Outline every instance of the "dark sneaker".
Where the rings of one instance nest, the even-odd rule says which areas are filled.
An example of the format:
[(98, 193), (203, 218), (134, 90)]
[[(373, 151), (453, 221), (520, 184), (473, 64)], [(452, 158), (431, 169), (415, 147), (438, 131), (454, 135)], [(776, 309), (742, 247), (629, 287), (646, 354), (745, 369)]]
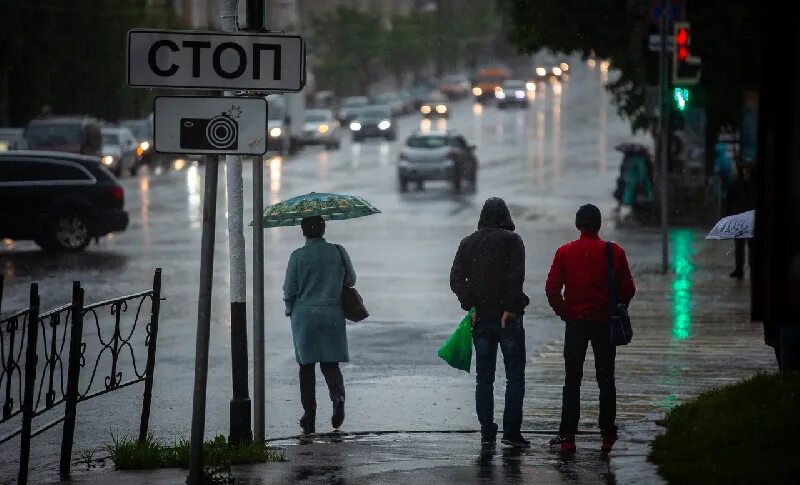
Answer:
[(310, 416), (305, 413), (301, 418), (299, 422), (304, 434), (315, 434), (315, 417)]
[(734, 270), (729, 276), (732, 278), (739, 279), (743, 279), (744, 275), (743, 270), (737, 269), (738, 270)]
[(570, 434), (568, 435), (558, 435), (550, 440), (549, 444), (551, 448), (555, 447), (559, 447), (561, 452), (573, 452), (576, 450), (575, 439), (575, 434)]
[(481, 445), (484, 446), (494, 446), (496, 443), (496, 433), (492, 434), (488, 433), (482, 433), (481, 436)]
[(342, 396), (337, 398), (333, 402), (332, 425), (334, 429), (340, 428), (345, 418), (345, 398)]
[(610, 452), (615, 442), (617, 441), (618, 437), (616, 434), (611, 435), (603, 435), (603, 439), (601, 447), (601, 452), (606, 453)]
[(530, 441), (526, 440), (520, 433), (514, 435), (508, 436), (504, 436), (501, 441), (503, 444), (518, 448), (530, 448)]

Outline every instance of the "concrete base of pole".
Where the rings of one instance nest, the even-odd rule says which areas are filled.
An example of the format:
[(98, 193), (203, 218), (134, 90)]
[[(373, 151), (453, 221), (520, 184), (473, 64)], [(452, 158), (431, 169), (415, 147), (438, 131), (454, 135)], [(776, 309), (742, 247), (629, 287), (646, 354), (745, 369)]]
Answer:
[(228, 439), (229, 443), (234, 444), (250, 443), (252, 440), (252, 432), (250, 428), (251, 424), (251, 401), (249, 397), (240, 399), (232, 399), (230, 402), (230, 434)]

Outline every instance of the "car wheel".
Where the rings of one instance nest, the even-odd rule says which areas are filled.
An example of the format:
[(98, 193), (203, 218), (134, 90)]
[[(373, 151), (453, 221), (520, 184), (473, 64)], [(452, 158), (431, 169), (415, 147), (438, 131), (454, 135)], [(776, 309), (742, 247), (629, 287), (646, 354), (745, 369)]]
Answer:
[(363, 141), (363, 138), (359, 136), (354, 136), (353, 138), (353, 142), (359, 143)]
[(389, 134), (386, 138), (387, 141), (396, 141), (396, 135), (394, 134), (390, 135)]
[(85, 215), (78, 212), (69, 212), (58, 215), (52, 219), (48, 244), (52, 242), (53, 247), (60, 250), (69, 251), (79, 251), (84, 249), (89, 243), (91, 239), (91, 235), (89, 227), (89, 220)]

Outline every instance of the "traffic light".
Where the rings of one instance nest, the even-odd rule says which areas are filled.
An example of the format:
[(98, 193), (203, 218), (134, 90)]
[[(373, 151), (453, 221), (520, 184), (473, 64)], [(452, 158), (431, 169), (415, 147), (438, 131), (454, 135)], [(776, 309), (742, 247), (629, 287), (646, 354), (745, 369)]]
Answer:
[(685, 110), (689, 102), (690, 92), (688, 88), (675, 87), (673, 90), (673, 98), (675, 102), (675, 106), (677, 110), (681, 111)]
[(672, 82), (676, 85), (695, 85), (699, 81), (702, 62), (700, 58), (692, 55), (691, 48), (691, 28), (689, 22), (681, 21), (673, 23), (673, 36), (674, 40), (672, 64)]

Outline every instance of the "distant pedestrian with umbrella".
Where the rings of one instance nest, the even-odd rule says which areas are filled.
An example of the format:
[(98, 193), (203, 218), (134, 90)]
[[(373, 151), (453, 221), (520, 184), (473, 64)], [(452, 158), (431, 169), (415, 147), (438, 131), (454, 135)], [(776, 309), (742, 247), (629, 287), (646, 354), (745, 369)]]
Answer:
[(349, 255), (343, 247), (325, 241), (326, 220), (346, 219), (364, 216), (380, 212), (361, 198), (347, 195), (311, 193), (276, 204), (267, 208), (263, 219), (265, 227), (300, 225), (307, 242), (292, 253), (287, 266), (284, 285), (285, 314), (290, 317), (296, 359), (298, 363), (301, 401), (304, 413), (299, 423), (305, 435), (315, 433), (316, 404), (315, 389), (315, 367), (318, 363), (327, 384), (333, 406), (332, 427), (338, 429), (345, 419), (345, 387), (339, 363), (349, 361), (345, 322), (346, 310), (343, 306), (343, 291), (355, 286), (356, 274)]
[[(738, 165), (738, 178), (731, 183), (727, 192), (726, 203), (726, 215), (730, 216), (747, 212), (756, 209), (756, 191), (753, 170), (754, 164), (750, 162), (745, 162)], [(746, 244), (748, 247), (749, 258), (752, 262), (752, 239), (735, 238), (735, 269), (730, 275), (731, 278), (742, 279), (744, 275), (745, 249)]]

